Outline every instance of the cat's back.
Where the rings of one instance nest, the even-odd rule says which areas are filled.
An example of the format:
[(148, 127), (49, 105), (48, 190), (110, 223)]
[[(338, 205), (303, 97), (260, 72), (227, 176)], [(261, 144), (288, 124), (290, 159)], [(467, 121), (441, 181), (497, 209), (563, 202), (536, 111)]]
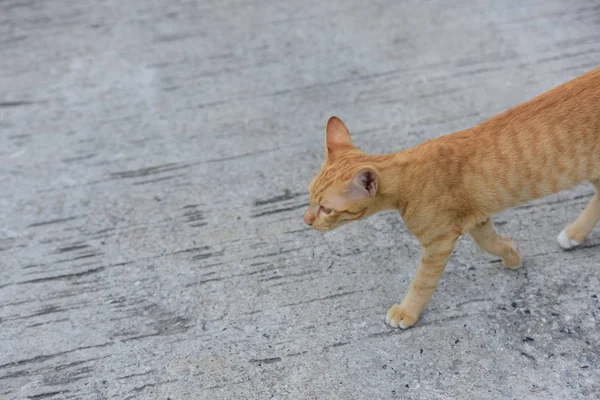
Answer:
[(466, 193), (478, 193), (477, 198), (485, 198), (489, 211), (498, 211), (527, 201), (570, 188), (584, 181), (600, 179), (600, 67), (518, 106), (512, 108), (472, 128), (425, 143), (421, 153), (441, 161), (435, 161), (457, 180), (458, 175)]
[[(565, 133), (567, 137), (591, 128), (599, 128), (600, 114), (600, 67), (593, 70), (570, 81), (560, 85), (522, 104), (512, 108), (500, 114), (481, 124), (482, 130), (489, 130), (491, 134), (519, 134), (526, 135), (560, 133)], [(568, 129), (568, 132), (560, 132), (561, 129)], [(598, 133), (599, 129), (595, 129), (594, 133)]]

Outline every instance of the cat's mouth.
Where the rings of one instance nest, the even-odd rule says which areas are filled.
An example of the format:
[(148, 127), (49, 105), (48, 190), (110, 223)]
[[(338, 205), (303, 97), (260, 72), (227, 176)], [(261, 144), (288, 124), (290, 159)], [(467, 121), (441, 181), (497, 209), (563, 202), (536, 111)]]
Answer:
[(311, 227), (312, 229), (321, 232), (327, 232), (331, 230), (331, 227), (327, 227), (317, 226), (313, 224)]

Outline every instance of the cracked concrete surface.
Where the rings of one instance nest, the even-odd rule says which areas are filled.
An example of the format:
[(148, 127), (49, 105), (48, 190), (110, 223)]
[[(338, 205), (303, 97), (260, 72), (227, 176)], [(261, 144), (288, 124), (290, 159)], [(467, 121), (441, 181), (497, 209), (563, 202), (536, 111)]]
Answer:
[(529, 2), (515, 1), (299, 1), (73, 1), (26, 2), (11, 0), (0, 2), (0, 399), (579, 399), (600, 397), (600, 229), (594, 231), (581, 249), (563, 253), (554, 238), (581, 211), (593, 192), (589, 185), (501, 213), (495, 220), (500, 230), (518, 242), (525, 266), (510, 272), (467, 239), (461, 240), (431, 304), (418, 325), (407, 331), (392, 330), (383, 321), (388, 307), (401, 298), (415, 270), (420, 250), (395, 213), (382, 214), (323, 235), (304, 227), (301, 216), (308, 199), (305, 188), (323, 160), (324, 123), (331, 114), (341, 116), (350, 127), (354, 142), (367, 152), (382, 153), (412, 146), (427, 139), (468, 127), (598, 66), (600, 57), (600, 8), (595, 0)]

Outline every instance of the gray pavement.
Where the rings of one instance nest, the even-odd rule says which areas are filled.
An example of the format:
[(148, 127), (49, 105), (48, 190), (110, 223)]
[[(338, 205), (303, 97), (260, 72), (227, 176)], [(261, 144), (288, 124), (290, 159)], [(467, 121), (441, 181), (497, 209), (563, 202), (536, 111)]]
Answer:
[(0, 399), (596, 399), (600, 397), (600, 229), (595, 230), (581, 250), (562, 252), (554, 237), (581, 210), (593, 192), (588, 185), (505, 212), (495, 218), (502, 232), (514, 237), (522, 252), (525, 267), (511, 272), (477, 249), (468, 237), (461, 240), (437, 292), (419, 324), (408, 331), (393, 330), (383, 323), (387, 308), (402, 297), (416, 268), (420, 249), (394, 213), (382, 214), (324, 235), (306, 229), (301, 218), (308, 199), (305, 188), (323, 160), (324, 123), (331, 114), (345, 119), (359, 148), (375, 154), (398, 150), (475, 124), (600, 65), (600, 8), (595, 0), (499, 1), (287, 1), (1, 0), (0, 7)]

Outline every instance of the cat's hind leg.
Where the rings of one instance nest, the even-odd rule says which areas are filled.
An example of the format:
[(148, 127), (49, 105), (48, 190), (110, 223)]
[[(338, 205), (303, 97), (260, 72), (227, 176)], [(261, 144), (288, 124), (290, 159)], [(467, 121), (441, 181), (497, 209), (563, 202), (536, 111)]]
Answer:
[(491, 217), (475, 226), (468, 231), (474, 240), (481, 249), (491, 254), (502, 258), (503, 263), (507, 268), (514, 269), (519, 267), (522, 261), (517, 248), (513, 241), (510, 238), (499, 236), (494, 227)]
[(596, 189), (596, 193), (583, 211), (575, 221), (564, 228), (557, 237), (558, 244), (564, 249), (570, 249), (581, 244), (589, 234), (600, 219), (600, 180), (592, 182)]

